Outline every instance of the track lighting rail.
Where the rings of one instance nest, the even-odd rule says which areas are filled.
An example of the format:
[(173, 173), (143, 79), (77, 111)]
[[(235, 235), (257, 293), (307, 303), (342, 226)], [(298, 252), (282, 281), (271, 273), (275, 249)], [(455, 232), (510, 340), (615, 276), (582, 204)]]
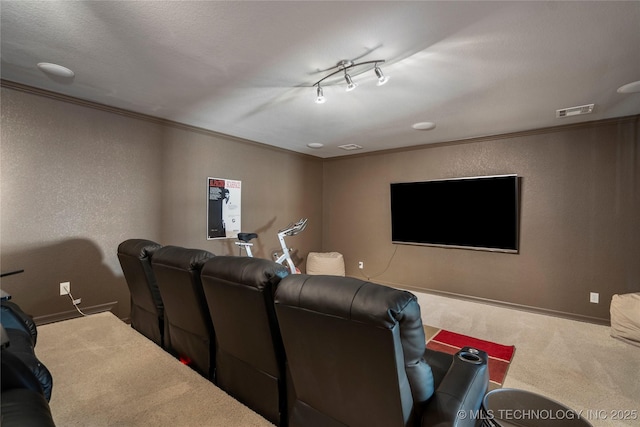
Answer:
[(322, 82), (338, 74), (343, 72), (345, 80), (347, 84), (347, 91), (351, 91), (355, 89), (357, 85), (346, 71), (355, 67), (372, 64), (374, 65), (374, 71), (378, 79), (378, 85), (383, 85), (388, 81), (388, 77), (384, 76), (378, 64), (384, 63), (386, 60), (374, 60), (355, 63), (349, 60), (341, 60), (334, 68), (338, 68), (336, 71), (332, 72), (313, 84), (313, 87), (316, 87), (316, 97), (315, 102), (319, 104), (326, 102), (326, 98), (324, 96), (322, 86)]
[(339, 73), (344, 72), (355, 67), (361, 66), (363, 65), (374, 64), (374, 70), (378, 64), (381, 64), (385, 62), (385, 60), (374, 60), (357, 63), (348, 60), (344, 60), (339, 62), (336, 66), (339, 69), (324, 77), (312, 85), (313, 87), (320, 85), (324, 81), (329, 78)]

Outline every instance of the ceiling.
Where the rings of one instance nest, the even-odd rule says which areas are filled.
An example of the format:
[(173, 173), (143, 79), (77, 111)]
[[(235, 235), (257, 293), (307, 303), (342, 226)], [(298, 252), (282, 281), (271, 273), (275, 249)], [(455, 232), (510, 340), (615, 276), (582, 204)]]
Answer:
[[(116, 1), (0, 1), (1, 63), (2, 79), (324, 158), (505, 133), (587, 121), (640, 114), (640, 93), (618, 93), (617, 88), (640, 79), (640, 2), (583, 1), (566, 2), (402, 1)], [(379, 87), (371, 67), (355, 67), (351, 76), (360, 86), (348, 93), (343, 78), (326, 80), (324, 87), (325, 104), (316, 104), (314, 83), (324, 77), (341, 60), (366, 61), (384, 59), (381, 69), (391, 80)], [(35, 66), (41, 62), (58, 63), (76, 72), (73, 78), (49, 76)], [(595, 103), (592, 114), (557, 119), (556, 109)], [(416, 130), (411, 127), (415, 122), (434, 122), (434, 130)], [(345, 152), (339, 145), (358, 144), (362, 149)], [(308, 148), (309, 143), (323, 144), (321, 149)]]

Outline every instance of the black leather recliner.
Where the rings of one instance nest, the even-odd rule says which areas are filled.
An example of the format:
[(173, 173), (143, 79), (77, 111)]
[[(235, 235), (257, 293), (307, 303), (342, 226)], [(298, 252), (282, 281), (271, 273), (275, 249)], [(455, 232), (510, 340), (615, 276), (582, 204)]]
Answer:
[[(7, 348), (3, 348), (1, 358), (2, 385), (1, 398), (1, 424), (5, 427), (46, 427), (55, 425), (53, 420), (48, 402), (43, 391), (42, 385), (31, 369), (22, 359)], [(10, 339), (7, 346), (11, 346)]]
[(287, 411), (286, 362), (274, 307), (274, 292), (281, 279), (288, 275), (288, 268), (269, 260), (248, 257), (216, 256), (205, 263), (201, 274), (203, 287), (210, 311), (216, 336), (216, 385), (276, 425), (286, 425)]
[(155, 242), (143, 239), (128, 239), (118, 246), (117, 255), (123, 271), (131, 296), (131, 326), (143, 335), (162, 347), (170, 347), (169, 329), (166, 325), (167, 321), (164, 314), (164, 306), (151, 265), (151, 259), (154, 253), (163, 246)]
[(32, 318), (23, 311), (19, 305), (11, 301), (6, 300), (1, 302), (0, 321), (5, 332), (8, 342), (2, 354), (3, 354), (3, 359), (8, 352), (15, 356), (29, 369), (40, 384), (41, 390), (47, 401), (49, 401), (52, 393), (53, 379), (51, 374), (45, 365), (40, 362), (35, 353), (35, 348), (37, 341), (37, 329), (35, 323)]
[(0, 402), (1, 425), (5, 427), (46, 427), (55, 426), (48, 402), (51, 396), (52, 388), (52, 377), (48, 369), (37, 359), (34, 350), (37, 340), (37, 331), (35, 323), (18, 305), (3, 299), (1, 310), (1, 323), (0, 327), (1, 337), (0, 375), (2, 384)]
[(487, 354), (467, 347), (454, 356), (425, 349), (425, 338), (418, 299), (411, 293), (348, 277), (291, 275), (281, 281), (276, 292), (276, 311), (297, 398), (289, 417), (289, 427), (316, 427), (475, 426), (477, 417), (472, 414), (480, 408), (482, 399), (488, 388)]
[(213, 326), (202, 287), (200, 275), (204, 263), (215, 255), (207, 251), (198, 249), (191, 249), (175, 246), (165, 246), (156, 250), (153, 256), (151, 262), (163, 302), (169, 330), (170, 345), (167, 349), (206, 378), (213, 381), (214, 377), (215, 336)]

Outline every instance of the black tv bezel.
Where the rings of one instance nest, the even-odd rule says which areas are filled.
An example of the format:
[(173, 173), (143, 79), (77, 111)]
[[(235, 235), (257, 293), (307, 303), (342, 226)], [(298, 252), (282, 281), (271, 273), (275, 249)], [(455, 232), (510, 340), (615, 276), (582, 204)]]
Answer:
[[(391, 182), (389, 187), (391, 238), (392, 244), (396, 244), (435, 247), (451, 249), (460, 249), (515, 254), (520, 253), (520, 210), (521, 188), (521, 177), (516, 174), (501, 174), (499, 175), (490, 175), (435, 179), (418, 181), (400, 182)], [(489, 179), (495, 179), (497, 178), (514, 178), (515, 192), (515, 237), (515, 249), (509, 248), (502, 248), (475, 246), (471, 246), (451, 244), (433, 243), (418, 242), (399, 240), (394, 240), (393, 231), (393, 207), (391, 204), (391, 187), (395, 184), (413, 184), (434, 182), (470, 180)]]

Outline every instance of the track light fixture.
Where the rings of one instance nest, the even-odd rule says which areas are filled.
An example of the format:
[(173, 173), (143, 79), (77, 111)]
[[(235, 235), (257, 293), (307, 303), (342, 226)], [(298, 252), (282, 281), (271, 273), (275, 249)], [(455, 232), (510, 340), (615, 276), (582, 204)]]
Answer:
[(378, 78), (378, 86), (384, 85), (384, 84), (388, 82), (389, 78), (385, 76), (384, 75), (381, 69), (376, 65), (374, 69), (375, 73)]
[(323, 94), (323, 90), (321, 86), (319, 84), (317, 87), (317, 96), (315, 102), (319, 104), (325, 103), (326, 101), (326, 99)]
[(347, 83), (347, 87), (346, 91), (350, 91), (354, 90), (357, 86), (357, 84), (353, 82), (353, 81), (349, 74), (346, 73), (346, 70), (345, 72), (345, 79)]
[(356, 63), (349, 60), (342, 60), (335, 66), (330, 69), (337, 68), (337, 70), (332, 72), (313, 84), (313, 86), (317, 87), (315, 102), (320, 104), (326, 102), (326, 99), (323, 94), (321, 83), (339, 73), (344, 72), (344, 78), (347, 84), (346, 92), (353, 91), (358, 85), (353, 80), (347, 71), (356, 67), (360, 67), (373, 64), (375, 73), (378, 79), (378, 86), (385, 84), (389, 79), (389, 77), (385, 76), (378, 65), (385, 62), (385, 60), (375, 60)]

